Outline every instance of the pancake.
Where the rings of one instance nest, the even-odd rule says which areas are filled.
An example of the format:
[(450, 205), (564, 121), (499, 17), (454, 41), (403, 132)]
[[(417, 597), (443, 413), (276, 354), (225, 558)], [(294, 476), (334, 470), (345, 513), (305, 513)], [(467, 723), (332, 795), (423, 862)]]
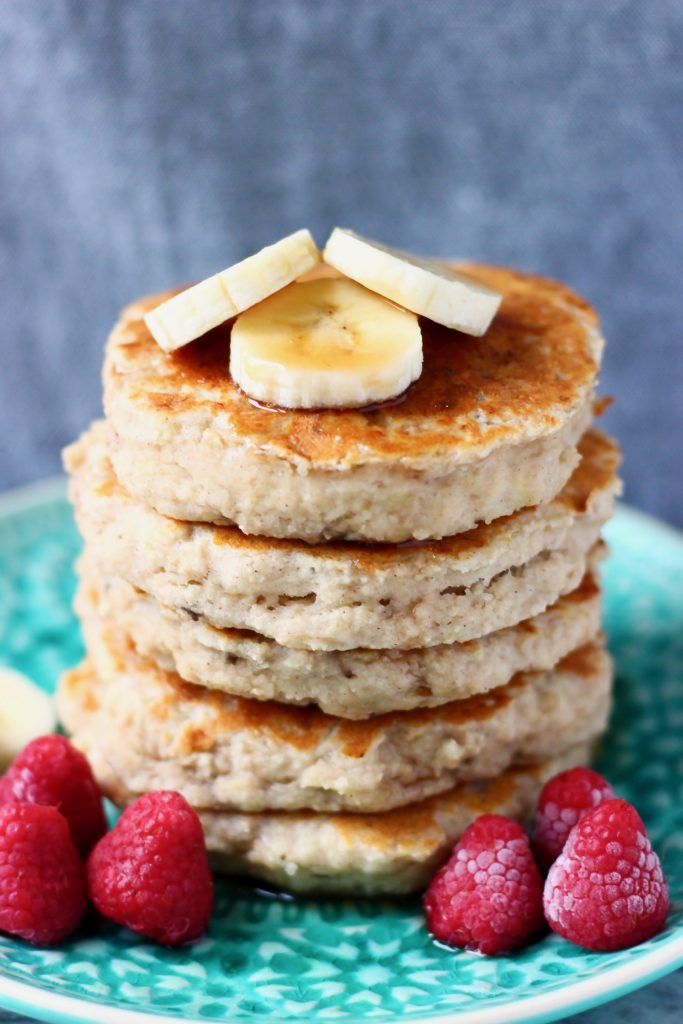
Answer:
[(555, 281), (500, 268), (468, 265), (467, 273), (504, 293), (500, 310), (484, 338), (473, 338), (423, 320), (424, 366), (421, 377), (400, 400), (365, 410), (290, 411), (261, 408), (242, 393), (228, 376), (230, 323), (169, 356), (161, 351), (148, 331), (142, 315), (173, 293), (147, 297), (125, 309), (109, 340), (104, 371), (105, 410), (111, 429), (111, 455), (119, 478), (134, 497), (165, 514), (183, 520), (237, 524), (244, 532), (274, 537), (297, 537), (313, 542), (336, 538), (393, 542), (449, 536), (554, 497), (577, 464), (576, 442), (589, 424), (603, 344), (594, 310), (581, 298)]
[(98, 423), (66, 452), (65, 461), (72, 476), (70, 492), (90, 559), (104, 576), (119, 576), (172, 608), (184, 608), (217, 627), (253, 630), (288, 647), (316, 650), (412, 648), (466, 641), (534, 616), (579, 585), (587, 567), (588, 554), (611, 512), (619, 484), (617, 476), (618, 450), (614, 442), (593, 429), (580, 441), (581, 462), (561, 493), (545, 505), (528, 508), (471, 531), (435, 542), (400, 546), (334, 542), (313, 546), (302, 541), (251, 537), (234, 527), (184, 523), (163, 516), (132, 498), (117, 481), (107, 457), (105, 425)]
[[(378, 815), (348, 814), (319, 814), (304, 811), (245, 814), (199, 810), (208, 848), (215, 869), (230, 874), (248, 874), (284, 890), (303, 893), (363, 895), (404, 894), (422, 890), (462, 833), (481, 813), (499, 813), (525, 822), (531, 819), (542, 784), (558, 772), (590, 761), (591, 744), (576, 745), (537, 765), (510, 769), (495, 780), (479, 783), (466, 783), (430, 799)], [(89, 737), (81, 744), (94, 768), (100, 786), (122, 808), (136, 797), (113, 771), (96, 746), (89, 746)]]
[(542, 760), (569, 745), (594, 739), (605, 729), (611, 694), (611, 662), (599, 639), (569, 655), (550, 672), (518, 674), (504, 687), (435, 709), (391, 713), (360, 722), (334, 718), (312, 707), (302, 708), (231, 697), (187, 683), (140, 657), (117, 631), (98, 620), (84, 620), (84, 636), (91, 661), (61, 678), (57, 703), (62, 722), (78, 744), (97, 749), (132, 793), (165, 788), (181, 792), (194, 807), (252, 812), (270, 810), (357, 811), (367, 813), (387, 810), (445, 791), (459, 782), (493, 777), (511, 765)]
[(468, 642), (402, 651), (351, 650), (346, 652), (293, 650), (252, 632), (215, 628), (194, 614), (159, 604), (154, 598), (117, 577), (102, 578), (84, 558), (80, 566), (81, 583), (75, 607), (84, 621), (97, 615), (124, 631), (142, 656), (189, 681), (242, 697), (299, 705), (316, 704), (326, 713), (350, 719), (361, 719), (387, 712), (439, 705), (487, 691), (508, 682), (517, 671), (548, 670), (572, 650), (589, 642), (600, 629), (600, 591), (595, 572), (605, 549), (599, 544), (590, 557), (591, 567), (578, 588), (532, 619)]

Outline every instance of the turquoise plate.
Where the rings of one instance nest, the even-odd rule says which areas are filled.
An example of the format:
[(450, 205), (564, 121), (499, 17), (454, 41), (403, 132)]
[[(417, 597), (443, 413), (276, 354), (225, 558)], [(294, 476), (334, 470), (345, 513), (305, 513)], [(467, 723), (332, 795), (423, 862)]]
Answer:
[[(671, 886), (673, 909), (666, 932), (640, 947), (611, 955), (589, 954), (553, 936), (514, 956), (494, 960), (439, 948), (424, 931), (418, 900), (373, 902), (293, 900), (270, 897), (238, 883), (220, 883), (217, 909), (209, 936), (187, 951), (163, 951), (114, 926), (88, 924), (77, 937), (58, 950), (36, 949), (0, 936), (0, 1005), (47, 1021), (119, 1024), (184, 1021), (393, 1021), (474, 1024), (551, 1021), (618, 997), (683, 964), (683, 537), (655, 521), (623, 507), (606, 531), (614, 552), (606, 567), (606, 625), (618, 668), (615, 714), (598, 765), (623, 795), (639, 807), (662, 858)], [(79, 632), (70, 607), (74, 584), (72, 566), (79, 542), (61, 484), (8, 496), (0, 507), (0, 658), (51, 690), (60, 671), (82, 656)]]

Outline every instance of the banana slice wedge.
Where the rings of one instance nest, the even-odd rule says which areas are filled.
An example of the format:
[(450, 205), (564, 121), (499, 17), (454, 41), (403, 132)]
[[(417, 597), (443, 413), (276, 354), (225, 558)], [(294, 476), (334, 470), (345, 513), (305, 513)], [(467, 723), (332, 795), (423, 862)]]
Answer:
[(56, 715), (53, 702), (47, 694), (20, 672), (7, 668), (0, 668), (0, 772), (4, 771), (12, 761), (30, 741), (40, 736), (53, 732), (56, 725)]
[(255, 254), (217, 274), (183, 291), (146, 314), (144, 319), (152, 335), (163, 350), (171, 352), (185, 345), (283, 288), (320, 262), (320, 254), (308, 230), (302, 229), (261, 250)]
[(249, 396), (264, 403), (291, 408), (360, 407), (400, 395), (420, 374), (422, 366), (422, 337), (417, 317), (347, 279), (321, 278), (291, 285), (239, 316), (233, 326), (231, 337), (230, 370), (234, 380)]
[(328, 240), (323, 253), (324, 261), (348, 277), (413, 312), (445, 326), (478, 337), (486, 332), (501, 302), (501, 295), (456, 272), (446, 263), (436, 260), (423, 259), (397, 249), (392, 249), (358, 235), (349, 230), (336, 227)]

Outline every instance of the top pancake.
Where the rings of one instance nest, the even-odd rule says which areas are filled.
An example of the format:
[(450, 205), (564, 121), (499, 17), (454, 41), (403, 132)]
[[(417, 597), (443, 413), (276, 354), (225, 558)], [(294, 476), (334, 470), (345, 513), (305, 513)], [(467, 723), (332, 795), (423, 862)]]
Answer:
[(568, 289), (547, 279), (500, 268), (469, 266), (470, 275), (504, 293), (500, 311), (486, 335), (478, 340), (423, 319), (424, 369), (418, 381), (399, 399), (375, 409), (292, 411), (259, 407), (243, 394), (228, 375), (230, 324), (225, 324), (175, 354), (167, 355), (154, 342), (141, 316), (168, 295), (146, 298), (127, 308), (109, 340), (104, 374), (105, 406), (112, 430), (112, 458), (119, 477), (132, 494), (173, 518), (236, 523), (246, 532), (318, 540), (333, 537), (394, 541), (449, 535), (551, 497), (561, 488), (576, 463), (574, 444), (589, 422), (602, 347), (595, 314), (589, 305)]

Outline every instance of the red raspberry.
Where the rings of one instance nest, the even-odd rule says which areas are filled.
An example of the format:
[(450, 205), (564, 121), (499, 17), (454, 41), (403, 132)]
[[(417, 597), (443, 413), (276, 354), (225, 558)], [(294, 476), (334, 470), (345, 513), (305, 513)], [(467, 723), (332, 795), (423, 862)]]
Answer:
[(0, 930), (35, 944), (47, 945), (59, 943), (75, 930), (88, 908), (83, 864), (73, 843), (67, 822), (55, 808), (30, 804), (8, 803), (0, 807)]
[(577, 767), (556, 775), (546, 783), (540, 794), (532, 838), (532, 845), (540, 868), (548, 869), (561, 853), (571, 829), (590, 811), (615, 795), (609, 783), (596, 772), (586, 767)]
[(430, 884), (423, 900), (429, 929), (435, 938), (451, 946), (473, 950), (489, 955), (511, 951), (526, 944), (545, 928), (542, 904), (543, 881), (533, 858), (528, 840), (523, 830), (516, 822), (498, 815), (483, 815), (470, 825), (457, 844), (450, 859), (437, 873)]
[(86, 865), (91, 899), (101, 914), (166, 946), (178, 946), (197, 940), (207, 929), (213, 907), (213, 882), (208, 862), (203, 831), (197, 814), (180, 794), (168, 791), (150, 792), (139, 798), (124, 812), (114, 829), (97, 844)]
[(620, 799), (610, 799), (587, 814), (572, 830), (562, 853), (551, 868), (544, 888), (544, 905), (547, 921), (553, 930), (573, 943), (591, 950), (608, 952), (634, 946), (658, 933), (664, 926), (669, 908), (668, 893), (660, 862), (649, 841), (642, 820), (631, 805)]
[(100, 793), (87, 760), (66, 738), (56, 735), (48, 735), (30, 742), (18, 756), (0, 781), (0, 804), (11, 802), (38, 804), (56, 807), (68, 822), (75, 845), (84, 858), (98, 840), (106, 832), (107, 826)]

